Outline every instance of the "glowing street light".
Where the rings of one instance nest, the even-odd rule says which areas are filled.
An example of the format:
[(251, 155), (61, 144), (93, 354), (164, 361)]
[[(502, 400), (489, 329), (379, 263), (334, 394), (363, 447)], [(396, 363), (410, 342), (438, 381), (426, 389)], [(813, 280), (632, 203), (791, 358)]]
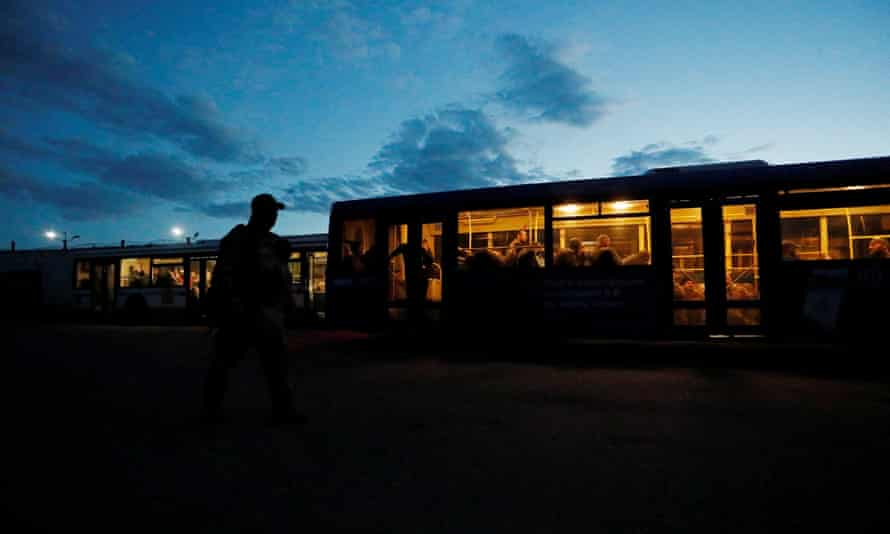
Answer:
[[(58, 238), (59, 234), (53, 230), (49, 230), (44, 233), (45, 237), (51, 240), (54, 240)], [(67, 231), (62, 232), (63, 236), (63, 250), (68, 250), (68, 240)], [(74, 235), (69, 241), (73, 241), (81, 237), (78, 235)]]

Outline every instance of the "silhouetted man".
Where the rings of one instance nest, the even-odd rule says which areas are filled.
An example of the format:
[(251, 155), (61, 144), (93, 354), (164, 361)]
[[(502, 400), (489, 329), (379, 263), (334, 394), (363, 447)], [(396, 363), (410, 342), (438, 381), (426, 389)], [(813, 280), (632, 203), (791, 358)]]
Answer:
[(217, 293), (212, 300), (218, 329), (215, 335), (213, 353), (205, 384), (202, 420), (210, 424), (221, 421), (223, 399), (227, 386), (228, 371), (243, 358), (247, 350), (253, 345), (259, 354), (274, 408), (273, 421), (281, 423), (295, 423), (301, 420), (292, 405), (292, 395), (288, 385), (285, 359), (286, 347), (285, 316), (295, 310), (288, 281), (286, 255), (281, 250), (289, 244), (270, 231), (276, 222), (278, 213), (285, 206), (268, 194), (261, 194), (252, 199), (250, 220), (247, 225), (237, 225), (221, 241), (218, 259), (213, 274), (211, 291)]
[(406, 243), (400, 244), (389, 256), (389, 260), (401, 254), (404, 260), (407, 288), (407, 295), (410, 307), (415, 313), (419, 311), (426, 299), (430, 273), (434, 260), (433, 254), (428, 242), (425, 238), (421, 246), (411, 246)]

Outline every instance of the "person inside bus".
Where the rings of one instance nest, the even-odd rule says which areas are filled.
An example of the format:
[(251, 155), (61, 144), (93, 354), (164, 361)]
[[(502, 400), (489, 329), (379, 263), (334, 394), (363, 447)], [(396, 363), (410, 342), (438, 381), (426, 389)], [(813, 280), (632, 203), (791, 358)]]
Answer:
[(705, 297), (703, 285), (696, 283), (694, 279), (685, 273), (680, 272), (675, 274), (674, 291), (674, 295), (677, 300), (704, 300)]
[(530, 243), (527, 229), (523, 227), (509, 244), (507, 250), (504, 255), (506, 262), (511, 265), (515, 263), (521, 253), (528, 249)]
[(602, 269), (610, 269), (621, 265), (621, 261), (619, 256), (611, 247), (611, 238), (606, 234), (602, 234), (597, 237), (597, 249), (594, 254), (592, 264), (596, 267)]
[(785, 261), (796, 261), (801, 259), (799, 254), (800, 248), (797, 244), (791, 241), (782, 241), (782, 259)]
[(561, 267), (580, 267), (585, 265), (586, 259), (586, 255), (583, 249), (582, 241), (578, 237), (569, 238), (568, 248), (561, 250), (557, 255), (555, 259), (555, 265)]
[(398, 256), (402, 256), (405, 272), (405, 278), (407, 285), (407, 299), (416, 303), (421, 303), (426, 299), (430, 277), (433, 271), (434, 258), (426, 238), (420, 246), (402, 243), (389, 255), (388, 262)]
[(890, 258), (890, 249), (886, 240), (878, 238), (870, 240), (869, 247), (868, 257), (874, 259), (886, 259)]

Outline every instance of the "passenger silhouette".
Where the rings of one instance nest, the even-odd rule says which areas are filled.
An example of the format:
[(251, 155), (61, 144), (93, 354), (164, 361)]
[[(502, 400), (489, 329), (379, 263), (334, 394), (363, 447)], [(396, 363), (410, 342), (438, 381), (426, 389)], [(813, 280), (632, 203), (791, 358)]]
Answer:
[(401, 254), (404, 262), (407, 286), (407, 296), (409, 301), (416, 308), (421, 305), (426, 299), (429, 283), (430, 274), (434, 263), (434, 257), (429, 244), (425, 238), (420, 246), (404, 243), (398, 246), (389, 256), (390, 260)]
[(214, 333), (212, 358), (205, 380), (202, 419), (205, 423), (216, 423), (222, 420), (222, 407), (227, 387), (229, 370), (242, 360), (251, 345), (257, 350), (274, 407), (273, 423), (297, 423), (303, 421), (292, 406), (292, 394), (287, 382), (285, 318), (295, 308), (290, 292), (288, 270), (285, 258), (289, 256), (289, 244), (270, 231), (276, 222), (278, 213), (285, 206), (268, 194), (261, 194), (252, 199), (250, 220), (247, 225), (238, 224), (221, 241), (218, 259), (213, 272), (212, 316), (218, 328)]

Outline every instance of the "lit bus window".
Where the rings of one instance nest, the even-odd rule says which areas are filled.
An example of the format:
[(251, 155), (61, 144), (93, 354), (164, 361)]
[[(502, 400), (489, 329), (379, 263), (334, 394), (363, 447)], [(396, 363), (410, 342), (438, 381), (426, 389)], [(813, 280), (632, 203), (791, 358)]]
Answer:
[(619, 215), (639, 213), (649, 213), (649, 205), (648, 200), (628, 200), (624, 201), (601, 202), (601, 215)]
[(345, 221), (343, 225), (342, 248), (342, 259), (341, 270), (344, 274), (365, 272), (371, 268), (374, 260), (375, 230), (375, 221), (371, 219)]
[(426, 302), (441, 302), (442, 298), (442, 223), (427, 223), (422, 225), (422, 246), (424, 250), (424, 258), (425, 260), (423, 264), (424, 276), (427, 281), (427, 288), (425, 298)]
[(407, 291), (406, 254), (399, 253), (408, 245), (408, 225), (404, 224), (392, 225), (388, 226), (387, 239), (388, 242), (387, 251), (389, 270), (388, 277), (388, 300), (391, 302), (403, 301), (407, 299)]
[(756, 326), (761, 324), (761, 310), (758, 308), (736, 308), (730, 307), (727, 311), (727, 324), (730, 326)]
[(215, 268), (216, 264), (216, 259), (208, 259), (205, 263), (205, 284), (206, 288), (212, 287), (213, 272)]
[(149, 258), (126, 258), (121, 260), (121, 268), (120, 283), (121, 287), (130, 287), (134, 288), (147, 287), (150, 285), (148, 276), (150, 272), (150, 262)]
[(674, 299), (684, 301), (704, 301), (705, 297), (704, 270), (704, 244), (702, 226), (702, 215), (701, 208), (673, 208), (671, 213), (672, 262), (674, 287)]
[(166, 287), (183, 287), (185, 283), (183, 258), (153, 258), (152, 262), (151, 279), (154, 286), (163, 288)]
[(702, 308), (679, 308), (673, 310), (673, 321), (675, 325), (688, 326), (704, 326), (706, 323), (706, 310)]
[(503, 267), (515, 267), (520, 269), (544, 267), (544, 207), (530, 207), (495, 210), (459, 212), (458, 217), (458, 265), (461, 270), (477, 271)]
[(288, 269), (290, 273), (291, 279), (292, 284), (298, 284), (302, 282), (301, 259), (301, 254), (298, 250), (297, 252), (291, 252), (288, 263)]
[(760, 295), (759, 284), (759, 260), (757, 251), (756, 230), (756, 206), (752, 204), (723, 206), (723, 221), (725, 254), (726, 294), (729, 301), (758, 299)]
[[(890, 184), (873, 184), (871, 185), (856, 185), (836, 187), (799, 189), (793, 189), (786, 192), (789, 194), (817, 193), (832, 192), (839, 192), (856, 191), (876, 189), (885, 189), (890, 188)], [(782, 195), (784, 192), (780, 192)]]
[(599, 202), (585, 203), (572, 203), (570, 202), (563, 204), (553, 206), (553, 218), (568, 217), (591, 216), (599, 216)]
[(890, 205), (838, 208), (794, 210), (780, 211), (782, 240), (782, 256), (785, 261), (812, 260), (862, 259), (868, 258), (887, 259), (890, 239)]
[(310, 289), (313, 294), (318, 295), (326, 293), (326, 281), (325, 274), (327, 263), (327, 252), (320, 251), (311, 253), (310, 258), (310, 277), (311, 282)]
[(75, 276), (75, 287), (78, 289), (89, 289), (91, 280), (90, 272), (91, 270), (91, 262), (87, 260), (76, 261)]

